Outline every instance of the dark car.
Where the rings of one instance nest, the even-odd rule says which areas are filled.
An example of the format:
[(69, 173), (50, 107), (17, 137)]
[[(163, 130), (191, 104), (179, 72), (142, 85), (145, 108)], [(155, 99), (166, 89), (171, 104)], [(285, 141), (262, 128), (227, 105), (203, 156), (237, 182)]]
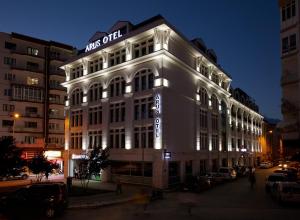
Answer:
[(4, 214), (10, 217), (17, 217), (28, 218), (28, 216), (36, 216), (43, 215), (50, 218), (62, 213), (67, 206), (68, 203), (66, 185), (63, 183), (38, 183), (40, 184), (35, 184), (22, 188), (11, 194), (2, 198), (1, 199), (1, 207)]
[(200, 192), (204, 190), (208, 189), (212, 186), (211, 185), (210, 179), (205, 176), (187, 176), (186, 180), (182, 185), (182, 191)]

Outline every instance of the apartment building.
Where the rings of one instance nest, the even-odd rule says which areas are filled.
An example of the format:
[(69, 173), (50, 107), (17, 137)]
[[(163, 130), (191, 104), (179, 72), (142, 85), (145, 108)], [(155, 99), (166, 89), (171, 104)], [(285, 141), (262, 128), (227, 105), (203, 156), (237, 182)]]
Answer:
[(281, 108), (283, 120), (280, 124), (282, 131), (283, 146), (285, 154), (285, 156), (291, 156), (297, 152), (300, 152), (300, 55), (299, 51), (300, 23), (300, 16), (299, 18), (300, 9), (299, 0), (279, 0), (280, 14), (280, 27), (281, 49), (281, 73), (282, 103)]
[(38, 151), (45, 150), (49, 159), (57, 159), (62, 157), (62, 151), (64, 144), (64, 104), (66, 93), (66, 89), (59, 84), (65, 81), (65, 74), (59, 67), (64, 62), (75, 54), (75, 50), (72, 46), (52, 41), (47, 41), (16, 33), (4, 33), (0, 32), (0, 94), (0, 136), (13, 136), (18, 146), (23, 148), (25, 158), (30, 158)]

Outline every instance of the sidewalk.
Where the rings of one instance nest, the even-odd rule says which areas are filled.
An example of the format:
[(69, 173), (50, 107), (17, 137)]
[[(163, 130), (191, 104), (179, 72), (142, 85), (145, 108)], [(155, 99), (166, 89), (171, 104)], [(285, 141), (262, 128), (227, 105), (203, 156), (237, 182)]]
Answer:
[[(116, 184), (112, 183), (105, 183), (97, 181), (90, 181), (88, 187), (91, 188), (111, 191), (113, 192), (110, 192), (98, 194), (86, 196), (74, 197), (69, 197), (69, 204), (68, 208), (70, 209), (87, 208), (93, 208), (110, 205), (129, 202), (133, 201), (136, 197), (143, 187), (144, 186), (140, 186), (132, 185), (122, 184), (122, 189), (123, 193), (119, 195), (117, 195), (115, 191), (116, 189)], [(73, 186), (76, 186), (81, 187), (81, 184), (79, 180), (73, 180)]]

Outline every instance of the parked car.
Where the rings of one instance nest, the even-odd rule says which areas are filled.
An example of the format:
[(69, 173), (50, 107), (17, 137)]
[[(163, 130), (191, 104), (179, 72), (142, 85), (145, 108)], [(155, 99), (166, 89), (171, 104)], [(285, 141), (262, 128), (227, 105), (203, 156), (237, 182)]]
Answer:
[(236, 175), (236, 171), (233, 168), (229, 167), (220, 167), (218, 171), (219, 174), (224, 177), (225, 180), (232, 180), (236, 179), (237, 173)]
[(187, 176), (186, 180), (182, 185), (182, 191), (200, 192), (201, 191), (205, 190), (211, 187), (211, 180), (205, 176)]
[(291, 202), (296, 203), (300, 203), (300, 183), (298, 182), (277, 182), (274, 186), (273, 196), (280, 202), (282, 203)]
[(212, 186), (217, 185), (225, 181), (225, 180), (224, 176), (219, 173), (213, 172), (208, 173), (206, 174), (206, 178), (209, 179), (210, 183)]
[(279, 169), (274, 171), (274, 173), (281, 173), (286, 175), (289, 181), (296, 181), (298, 178), (298, 173), (297, 169), (291, 168), (282, 168), (284, 169)]
[(261, 162), (259, 167), (263, 169), (267, 169), (273, 167), (273, 163), (269, 161), (264, 161), (266, 162)]
[(265, 187), (266, 192), (270, 192), (273, 187), (273, 185), (277, 182), (283, 182), (288, 181), (288, 179), (286, 175), (287, 174), (279, 173), (274, 173), (270, 175), (266, 178)]
[(4, 214), (8, 216), (13, 218), (18, 217), (26, 218), (38, 215), (43, 215), (49, 218), (51, 218), (58, 214), (62, 213), (67, 206), (68, 201), (67, 198), (67, 194), (66, 185), (63, 183), (42, 183), (30, 185), (26, 187), (20, 189), (13, 193), (8, 195), (1, 198), (0, 205), (2, 207)]

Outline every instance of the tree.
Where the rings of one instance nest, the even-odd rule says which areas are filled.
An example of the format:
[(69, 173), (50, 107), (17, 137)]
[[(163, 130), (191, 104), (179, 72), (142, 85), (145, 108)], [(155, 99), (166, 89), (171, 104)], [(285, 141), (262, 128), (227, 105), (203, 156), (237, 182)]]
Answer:
[(46, 177), (48, 177), (49, 173), (51, 173), (52, 169), (55, 169), (59, 166), (55, 163), (51, 163), (51, 162), (47, 160), (47, 157), (45, 157), (43, 152), (42, 152), (38, 154), (33, 158), (29, 161), (28, 166), (31, 171), (36, 175), (36, 178), (37, 182), (40, 182), (45, 174)]
[(89, 182), (89, 181), (94, 174), (94, 176), (100, 174), (101, 170), (106, 168), (109, 166), (110, 162), (108, 159), (109, 155), (109, 148), (102, 149), (99, 147), (95, 147), (94, 149), (87, 153), (86, 157), (85, 158), (79, 165), (79, 177), (80, 175), (81, 184), (83, 188), (87, 189)]
[(22, 160), (22, 151), (20, 148), (16, 147), (13, 137), (9, 136), (10, 137), (4, 137), (0, 138), (0, 176), (4, 176), (17, 175), (23, 170), (20, 169), (24, 166), (25, 162), (23, 158)]

